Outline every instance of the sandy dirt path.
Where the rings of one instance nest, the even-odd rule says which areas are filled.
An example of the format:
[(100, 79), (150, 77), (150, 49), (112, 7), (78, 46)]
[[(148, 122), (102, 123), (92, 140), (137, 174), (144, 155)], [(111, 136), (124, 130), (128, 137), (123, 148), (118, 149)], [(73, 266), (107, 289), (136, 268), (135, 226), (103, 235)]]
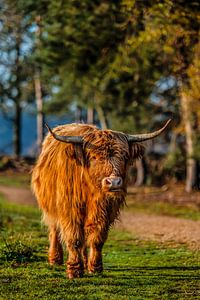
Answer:
[(117, 226), (134, 234), (135, 237), (144, 240), (150, 240), (174, 246), (179, 245), (184, 245), (188, 246), (191, 250), (200, 250), (200, 221), (196, 221), (167, 216), (148, 215), (139, 213), (128, 212), (122, 211), (121, 216), (121, 222)]
[(0, 185), (0, 193), (2, 193), (5, 197), (7, 201), (16, 203), (20, 204), (31, 205), (37, 205), (36, 201), (33, 195), (30, 190), (31, 189), (25, 188), (10, 187), (6, 186)]
[[(121, 214), (121, 218), (120, 222), (117, 222), (116, 227), (130, 232), (137, 238), (139, 239), (157, 241), (161, 243), (165, 243), (169, 245), (185, 245), (194, 250), (200, 250), (200, 221), (195, 221), (189, 220), (166, 216), (149, 215), (145, 214), (122, 211)], [(34, 197), (29, 189), (12, 187), (0, 186), (0, 192), (5, 196), (8, 201), (17, 203), (21, 204), (32, 205), (37, 205), (36, 201)]]

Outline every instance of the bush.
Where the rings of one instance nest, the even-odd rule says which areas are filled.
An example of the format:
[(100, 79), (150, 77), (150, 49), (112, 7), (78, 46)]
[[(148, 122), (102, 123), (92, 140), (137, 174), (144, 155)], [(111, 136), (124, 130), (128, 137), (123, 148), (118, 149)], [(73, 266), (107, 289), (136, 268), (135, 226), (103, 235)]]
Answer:
[(9, 242), (5, 241), (5, 243), (0, 250), (0, 260), (1, 260), (14, 263), (20, 263), (18, 264), (29, 262), (34, 260), (35, 259), (34, 250), (30, 247), (24, 244), (20, 241)]

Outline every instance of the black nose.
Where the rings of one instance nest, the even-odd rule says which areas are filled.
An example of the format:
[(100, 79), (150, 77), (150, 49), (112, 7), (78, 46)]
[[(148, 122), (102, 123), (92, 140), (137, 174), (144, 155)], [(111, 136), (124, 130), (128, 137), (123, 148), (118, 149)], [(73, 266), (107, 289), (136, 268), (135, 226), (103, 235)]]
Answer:
[(105, 177), (102, 181), (102, 187), (105, 188), (110, 189), (108, 190), (114, 189), (112, 190), (117, 189), (118, 189), (122, 187), (123, 183), (123, 181), (121, 177)]

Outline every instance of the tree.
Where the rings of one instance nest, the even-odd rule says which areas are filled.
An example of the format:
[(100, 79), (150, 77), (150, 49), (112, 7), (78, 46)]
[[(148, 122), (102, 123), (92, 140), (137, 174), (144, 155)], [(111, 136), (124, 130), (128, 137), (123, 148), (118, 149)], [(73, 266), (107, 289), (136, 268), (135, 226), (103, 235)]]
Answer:
[(178, 87), (178, 92), (177, 97), (179, 97), (180, 105), (180, 115), (184, 126), (184, 130), (186, 141), (186, 156), (187, 160), (186, 165), (186, 191), (190, 192), (196, 181), (195, 175), (196, 173), (195, 166), (196, 164), (194, 156), (195, 150), (195, 137), (197, 134), (194, 127), (194, 117), (195, 111), (193, 110), (194, 104), (198, 100), (192, 97), (194, 86), (193, 81), (198, 76), (191, 76), (191, 69), (195, 68), (197, 72), (197, 65), (195, 62), (199, 48), (199, 36), (200, 20), (199, 16), (200, 6), (196, 1), (190, 1), (190, 3), (186, 1), (173, 1), (167, 0), (162, 3), (157, 3), (149, 10), (145, 20), (145, 35), (150, 38), (151, 48), (153, 44), (157, 50), (157, 60), (165, 69), (164, 76), (173, 76), (177, 83)]
[[(37, 153), (39, 154), (42, 148), (42, 144), (44, 136), (44, 121), (43, 102), (43, 96), (41, 80), (41, 74), (40, 67), (37, 63), (37, 61), (35, 61), (35, 74), (34, 78), (35, 92), (36, 103), (37, 113)], [(40, 48), (41, 30), (41, 17), (38, 15), (35, 19), (36, 27), (37, 25), (35, 35), (36, 35), (35, 40), (35, 48), (38, 50)]]
[(12, 110), (13, 134), (14, 154), (17, 158), (21, 153), (21, 118), (23, 106), (26, 102), (33, 100), (33, 96), (32, 71), (31, 65), (29, 59), (29, 55), (31, 52), (32, 45), (31, 38), (31, 32), (28, 31), (28, 26), (27, 21), (20, 12), (17, 1), (3, 0), (0, 5), (0, 26), (1, 44), (0, 48), (1, 54), (0, 60), (1, 68), (0, 91), (1, 101), (1, 108), (4, 110), (5, 114), (11, 105)]

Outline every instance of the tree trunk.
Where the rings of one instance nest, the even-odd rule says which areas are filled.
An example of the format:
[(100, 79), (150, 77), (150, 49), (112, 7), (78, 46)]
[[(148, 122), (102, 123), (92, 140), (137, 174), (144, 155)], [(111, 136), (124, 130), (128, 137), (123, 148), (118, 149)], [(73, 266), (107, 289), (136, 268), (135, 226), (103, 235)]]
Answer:
[(185, 128), (186, 146), (186, 184), (185, 188), (187, 192), (191, 191), (195, 184), (196, 178), (196, 162), (193, 156), (194, 156), (194, 144), (193, 135), (194, 137), (192, 122), (192, 114), (190, 109), (191, 107), (190, 101), (190, 97), (183, 91), (182, 90), (180, 99), (181, 103), (182, 111), (182, 120), (184, 124)]
[(108, 127), (107, 121), (103, 110), (101, 106), (97, 104), (96, 106), (96, 110), (98, 114), (99, 120), (100, 121), (102, 130), (106, 130)]
[(75, 121), (76, 123), (80, 123), (82, 120), (82, 111), (81, 107), (77, 105), (76, 107), (75, 114)]
[(19, 158), (21, 153), (21, 118), (22, 112), (21, 107), (19, 102), (16, 102), (15, 105), (15, 113), (13, 127), (13, 136), (14, 152), (14, 156), (15, 158)]
[(17, 32), (16, 37), (16, 57), (15, 62), (16, 70), (15, 74), (16, 78), (15, 83), (15, 89), (17, 90), (17, 94), (13, 99), (13, 100), (15, 107), (15, 112), (13, 125), (13, 129), (14, 133), (13, 133), (14, 153), (14, 157), (18, 158), (20, 156), (21, 152), (21, 118), (22, 114), (21, 101), (21, 90), (20, 81), (21, 73), (20, 58), (20, 54), (21, 36), (20, 32)]
[(87, 123), (90, 124), (94, 124), (94, 112), (93, 108), (88, 108), (87, 111)]
[[(35, 69), (35, 77), (34, 81), (35, 87), (36, 106), (37, 108), (37, 154), (39, 154), (41, 152), (42, 144), (44, 136), (44, 120), (43, 107), (42, 88), (40, 76), (40, 69), (39, 65), (36, 64)], [(36, 15), (35, 21), (37, 25), (36, 36), (36, 46), (38, 49), (42, 46), (40, 45), (41, 31), (41, 17), (39, 14), (37, 17)]]
[(39, 154), (41, 150), (44, 136), (44, 123), (43, 106), (42, 91), (40, 78), (39, 76), (39, 72), (36, 72), (35, 79), (35, 92), (36, 98), (37, 116), (37, 154)]
[(143, 164), (141, 159), (137, 159), (136, 162), (136, 166), (137, 174), (136, 181), (134, 185), (137, 186), (141, 186), (143, 184), (144, 180), (144, 171)]
[(140, 158), (142, 159), (137, 159), (136, 162), (136, 171), (137, 169), (136, 180), (134, 186), (143, 186), (141, 185), (145, 184), (146, 180), (147, 170), (145, 160), (144, 158)]

